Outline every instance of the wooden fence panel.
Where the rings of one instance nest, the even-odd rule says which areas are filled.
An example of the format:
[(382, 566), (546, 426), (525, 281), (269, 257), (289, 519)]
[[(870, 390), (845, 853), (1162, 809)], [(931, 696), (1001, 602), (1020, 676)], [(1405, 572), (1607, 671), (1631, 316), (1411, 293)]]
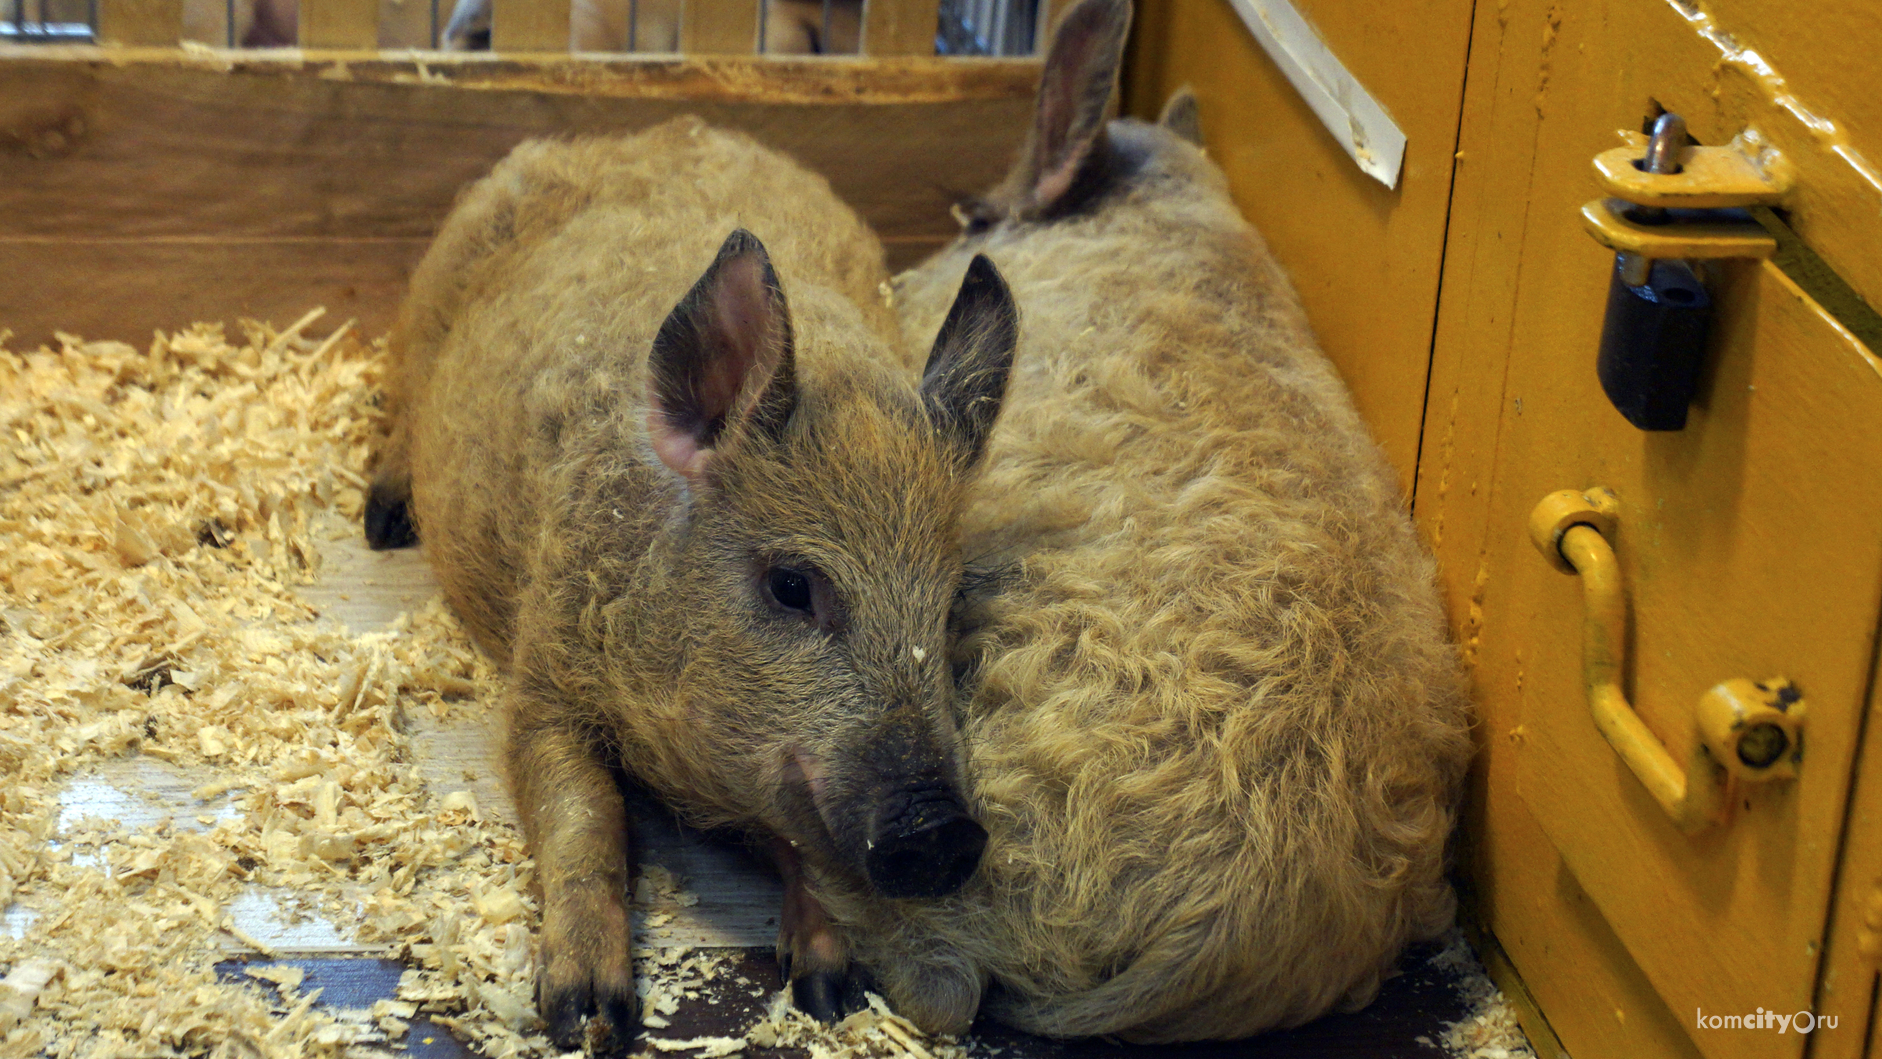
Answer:
[(939, 13), (939, 0), (865, 0), (862, 52), (871, 56), (934, 55)]
[(0, 143), (9, 209), (0, 212), (1, 328), (15, 332), (14, 347), (46, 340), (54, 329), (141, 342), (155, 329), (246, 314), (289, 320), (313, 304), (328, 304), (331, 324), (356, 316), (368, 335), (390, 322), (407, 274), (461, 190), (527, 137), (633, 131), (685, 113), (749, 133), (822, 174), (883, 238), (892, 268), (911, 264), (954, 237), (949, 205), (991, 187), (1002, 175), (1029, 124), (1038, 63), (1021, 60), (773, 59), (557, 61), (346, 59), (260, 56), (233, 64), (90, 48), (92, 62), (33, 57), (0, 59)]
[(555, 52), (566, 53), (570, 48), (570, 0), (492, 0), (492, 51), (499, 53)]
[(681, 0), (680, 49), (687, 55), (746, 55), (756, 53), (759, 43), (761, 0)]
[(379, 16), (379, 0), (299, 0), (298, 23), (298, 39), (301, 47), (316, 49), (357, 49), (372, 50), (378, 48)]
[(183, 0), (99, 0), (97, 34), (100, 43), (110, 45), (139, 46), (177, 46), (181, 40), (183, 17)]

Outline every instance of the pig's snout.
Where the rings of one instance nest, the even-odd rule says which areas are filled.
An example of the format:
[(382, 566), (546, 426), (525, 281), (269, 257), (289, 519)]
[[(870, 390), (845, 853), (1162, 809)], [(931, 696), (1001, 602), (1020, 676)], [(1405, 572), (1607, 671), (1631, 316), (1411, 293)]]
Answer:
[(905, 790), (884, 805), (876, 820), (865, 857), (865, 870), (876, 891), (889, 898), (938, 898), (957, 892), (975, 872), (987, 842), (987, 832), (969, 816), (954, 791), (938, 785)]

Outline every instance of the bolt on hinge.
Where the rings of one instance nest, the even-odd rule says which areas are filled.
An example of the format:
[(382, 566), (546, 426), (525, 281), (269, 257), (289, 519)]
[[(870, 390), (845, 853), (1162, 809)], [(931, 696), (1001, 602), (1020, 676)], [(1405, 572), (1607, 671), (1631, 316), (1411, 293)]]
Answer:
[(1776, 241), (1744, 211), (1744, 207), (1781, 205), (1792, 187), (1789, 166), (1778, 152), (1764, 145), (1753, 129), (1744, 131), (1727, 146), (1667, 145), (1655, 155), (1648, 137), (1624, 131), (1626, 145), (1598, 154), (1593, 162), (1598, 182), (1610, 197), (1587, 203), (1582, 210), (1584, 225), (1597, 242), (1616, 251), (1649, 260), (1743, 258), (1767, 258), (1776, 254)]

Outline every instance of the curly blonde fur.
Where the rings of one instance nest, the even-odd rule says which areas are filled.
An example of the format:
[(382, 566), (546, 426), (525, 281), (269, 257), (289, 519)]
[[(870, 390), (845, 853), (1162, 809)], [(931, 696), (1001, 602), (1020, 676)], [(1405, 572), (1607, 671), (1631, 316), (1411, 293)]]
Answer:
[(1011, 282), (1025, 322), (1008, 400), (964, 526), (967, 555), (1004, 575), (967, 609), (957, 660), (968, 673), (963, 729), (978, 816), (992, 835), (977, 879), (953, 899), (927, 905), (881, 902), (825, 882), (817, 891), (900, 1010), (933, 1030), (960, 1031), (986, 990), (988, 1013), (1021, 1029), (1054, 1036), (1111, 1035), (1142, 1042), (1234, 1038), (1367, 1003), (1407, 942), (1439, 934), (1454, 916), (1444, 857), (1469, 744), (1467, 706), (1433, 586), (1433, 565), (1417, 539), (1393, 477), (1312, 334), (1285, 274), (1231, 203), (1222, 173), (1179, 134), (1137, 121), (1093, 122), (1090, 150), (1066, 177), (1059, 146), (1111, 89), (1125, 0), (1087, 0), (1065, 18), (1041, 91), (1041, 129), (1007, 186), (969, 209), (970, 235), (897, 282), (898, 313), (910, 335), (932, 330), (970, 254), (987, 253)]

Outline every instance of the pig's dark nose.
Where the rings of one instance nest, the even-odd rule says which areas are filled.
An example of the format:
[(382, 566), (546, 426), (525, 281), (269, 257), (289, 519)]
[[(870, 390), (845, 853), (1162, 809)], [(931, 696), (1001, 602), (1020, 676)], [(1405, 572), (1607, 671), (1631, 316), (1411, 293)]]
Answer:
[(888, 898), (938, 898), (958, 891), (975, 872), (987, 842), (987, 832), (967, 814), (958, 799), (947, 789), (927, 788), (906, 792), (885, 807), (865, 857), (866, 874), (877, 891)]

